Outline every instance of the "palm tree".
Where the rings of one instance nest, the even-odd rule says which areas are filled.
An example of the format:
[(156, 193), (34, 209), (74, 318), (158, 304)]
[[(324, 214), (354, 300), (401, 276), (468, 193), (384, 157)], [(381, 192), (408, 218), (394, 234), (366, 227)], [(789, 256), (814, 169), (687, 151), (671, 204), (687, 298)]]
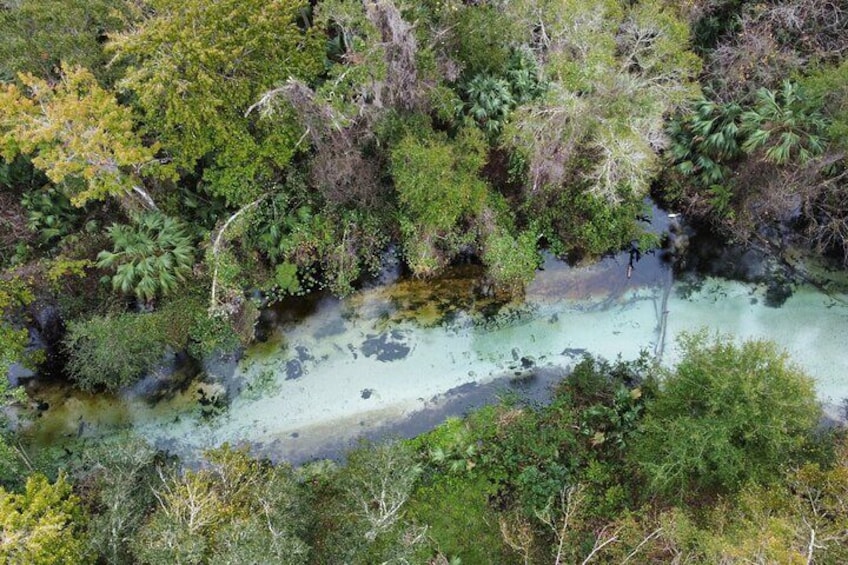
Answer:
[(785, 165), (794, 159), (803, 164), (824, 151), (825, 141), (821, 134), (825, 128), (824, 118), (806, 97), (804, 91), (796, 84), (786, 80), (779, 93), (763, 88), (758, 91), (754, 107), (742, 115), (741, 131), (747, 135), (742, 147), (748, 154), (766, 146), (765, 159), (779, 165)]
[(135, 225), (113, 224), (107, 231), (113, 242), (113, 251), (102, 250), (98, 255), (98, 267), (115, 269), (112, 281), (113, 288), (125, 294), (134, 294), (140, 300), (150, 303), (158, 294), (167, 295), (175, 290), (179, 282), (184, 282), (194, 263), (195, 249), (192, 239), (183, 223), (158, 212), (149, 212), (134, 217)]
[(486, 75), (478, 75), (471, 80), (466, 88), (468, 99), (468, 114), (475, 119), (480, 126), (491, 136), (497, 135), (505, 122), (508, 115), (514, 105), (514, 101), (507, 81)]

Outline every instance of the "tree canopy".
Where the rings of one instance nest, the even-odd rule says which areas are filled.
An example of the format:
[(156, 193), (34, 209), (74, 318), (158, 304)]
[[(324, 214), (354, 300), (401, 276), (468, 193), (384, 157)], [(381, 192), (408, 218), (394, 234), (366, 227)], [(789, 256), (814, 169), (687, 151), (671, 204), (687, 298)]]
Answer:
[[(63, 71), (55, 84), (31, 75), (20, 75), (21, 87), (11, 84), (0, 87), (0, 139), (5, 160), (11, 161), (18, 152), (31, 155), (33, 164), (45, 172), (49, 179), (69, 191), (72, 203), (81, 207), (90, 200), (136, 193), (142, 197), (144, 205), (155, 208), (154, 202), (141, 187), (140, 175), (157, 164), (155, 157), (159, 144), (146, 147), (135, 130), (131, 110), (117, 102), (114, 94), (102, 88), (88, 69), (78, 67)], [(75, 178), (84, 182), (82, 190), (67, 181)]]
[(728, 341), (710, 340), (705, 333), (681, 337), (682, 360), (661, 382), (662, 394), (647, 407), (642, 434), (635, 449), (638, 461), (655, 490), (676, 497), (695, 497), (706, 494), (734, 492), (750, 481), (765, 483), (777, 477), (786, 463), (801, 453), (819, 419), (820, 411), (811, 379), (795, 366), (772, 344), (764, 342), (746, 342), (740, 348)]
[(273, 171), (286, 165), (295, 153), (301, 132), (290, 115), (270, 122), (262, 121), (246, 112), (266, 90), (291, 77), (312, 81), (323, 68), (323, 38), (304, 21), (304, 4), (296, 0), (227, 0), (219, 2), (152, 0), (145, 3), (146, 17), (131, 30), (111, 37), (108, 49), (129, 66), (118, 87), (130, 94), (142, 117), (146, 133), (155, 135), (175, 164), (184, 171), (192, 171), (200, 160), (208, 159), (216, 164), (205, 173), (214, 191), (236, 205), (247, 203), (261, 192), (262, 182), (270, 180)]

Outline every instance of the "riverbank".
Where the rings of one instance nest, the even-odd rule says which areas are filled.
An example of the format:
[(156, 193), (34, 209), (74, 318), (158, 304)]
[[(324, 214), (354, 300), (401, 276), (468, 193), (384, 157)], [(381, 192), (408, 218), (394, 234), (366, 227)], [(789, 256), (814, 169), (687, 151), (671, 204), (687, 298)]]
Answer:
[[(94, 438), (126, 428), (161, 448), (190, 460), (212, 446), (247, 443), (274, 460), (303, 461), (316, 456), (334, 456), (356, 442), (357, 437), (410, 436), (428, 429), (446, 417), (496, 399), (498, 391), (516, 391), (538, 399), (586, 353), (610, 359), (636, 359), (643, 351), (652, 356), (662, 351), (665, 365), (676, 362), (675, 336), (704, 328), (741, 339), (773, 339), (816, 380), (818, 394), (832, 419), (841, 416), (842, 399), (848, 396), (848, 360), (839, 338), (848, 314), (848, 296), (795, 281), (787, 283), (788, 293), (775, 302), (767, 274), (778, 267), (763, 256), (743, 269), (738, 264), (724, 266), (756, 275), (754, 282), (707, 275), (701, 270), (675, 268), (665, 251), (645, 254), (628, 275), (629, 255), (625, 252), (588, 266), (572, 266), (548, 256), (521, 302), (502, 304), (479, 294), (480, 270), (463, 265), (437, 281), (402, 280), (362, 290), (344, 301), (321, 294), (297, 303), (283, 303), (265, 316), (267, 342), (254, 345), (239, 362), (208, 363), (205, 372), (183, 388), (153, 401), (140, 386), (117, 395), (87, 395), (61, 387), (34, 387), (31, 397), (44, 407), (27, 431), (36, 445), (50, 445), (65, 439)], [(725, 261), (739, 261), (731, 253)]]

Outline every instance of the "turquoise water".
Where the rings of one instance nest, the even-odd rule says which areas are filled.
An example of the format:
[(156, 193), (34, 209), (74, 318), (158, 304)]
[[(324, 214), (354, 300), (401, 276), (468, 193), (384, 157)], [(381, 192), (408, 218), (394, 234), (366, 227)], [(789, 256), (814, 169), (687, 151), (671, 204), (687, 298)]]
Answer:
[[(394, 280), (359, 292), (344, 300), (318, 295), (305, 300), (280, 304), (264, 315), (263, 335), (269, 339), (249, 350), (239, 362), (210, 362), (199, 378), (153, 402), (147, 393), (150, 383), (114, 396), (89, 396), (57, 386), (35, 386), (31, 392), (35, 400), (50, 404), (27, 428), (37, 444), (56, 444), (69, 437), (100, 437), (126, 428), (189, 460), (204, 449), (224, 442), (246, 443), (275, 459), (300, 460), (350, 445), (358, 435), (412, 434), (474, 403), (492, 400), (494, 391), (514, 387), (539, 395), (587, 352), (610, 358), (635, 358), (644, 350), (670, 364), (676, 359), (675, 336), (704, 327), (741, 338), (773, 339), (816, 379), (819, 396), (832, 413), (848, 394), (848, 352), (843, 335), (848, 323), (848, 296), (839, 292), (827, 293), (803, 283), (784, 284), (776, 301), (774, 284), (741, 281), (687, 271), (675, 280), (670, 261), (659, 253), (642, 256), (628, 277), (628, 254), (610, 257), (590, 266), (572, 267), (549, 256), (521, 302), (501, 303), (481, 295), (480, 269), (472, 266), (457, 267), (439, 281)], [(759, 260), (749, 270), (776, 268)]]

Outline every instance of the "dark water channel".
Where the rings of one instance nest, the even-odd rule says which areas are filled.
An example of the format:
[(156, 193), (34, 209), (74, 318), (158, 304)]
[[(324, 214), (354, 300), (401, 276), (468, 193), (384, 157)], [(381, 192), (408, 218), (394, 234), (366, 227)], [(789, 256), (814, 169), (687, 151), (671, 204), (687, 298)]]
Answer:
[[(436, 281), (408, 280), (388, 268), (381, 281), (343, 300), (321, 294), (281, 303), (263, 314), (260, 331), (265, 341), (249, 349), (240, 360), (228, 356), (208, 361), (201, 374), (163, 396), (150, 397), (163, 375), (152, 375), (136, 387), (115, 395), (90, 395), (36, 382), (30, 386), (33, 409), (23, 411), (21, 423), (36, 445), (59, 445), (68, 439), (101, 437), (127, 429), (187, 459), (223, 442), (251, 444), (258, 453), (295, 462), (317, 456), (334, 455), (361, 436), (413, 435), (508, 391), (543, 401), (551, 384), (562, 378), (584, 353), (632, 359), (644, 350), (670, 364), (676, 360), (675, 335), (705, 327), (742, 338), (775, 339), (816, 379), (819, 396), (833, 414), (848, 395), (848, 349), (843, 336), (848, 323), (848, 298), (842, 272), (807, 266), (800, 272), (755, 252), (693, 242), (676, 257), (669, 249), (643, 254), (630, 270), (631, 254), (623, 253), (587, 266), (573, 267), (548, 255), (522, 302), (500, 303), (482, 293), (481, 268), (471, 265), (457, 266)], [(667, 232), (670, 219), (657, 209), (651, 229)]]

